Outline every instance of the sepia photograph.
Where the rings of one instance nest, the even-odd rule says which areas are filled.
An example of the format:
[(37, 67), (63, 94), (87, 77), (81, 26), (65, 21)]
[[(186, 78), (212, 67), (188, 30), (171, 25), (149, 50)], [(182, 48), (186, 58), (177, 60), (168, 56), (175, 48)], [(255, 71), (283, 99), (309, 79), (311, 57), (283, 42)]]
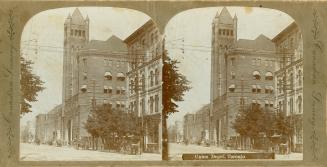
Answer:
[(182, 100), (176, 102), (176, 110), (168, 119), (169, 153), (169, 160), (186, 160), (265, 159), (288, 160), (303, 160), (303, 128), (302, 124), (303, 106), (303, 44), (301, 31), (292, 17), (280, 11), (266, 8), (228, 7), (213, 7), (187, 10), (176, 15), (168, 23), (165, 30), (166, 44), (168, 57), (176, 61), (176, 68), (184, 81), (180, 88), (175, 88), (182, 90)]
[(161, 112), (162, 108), (161, 98), (162, 70), (162, 36), (149, 16), (131, 9), (104, 7), (71, 7), (44, 11), (31, 18), (25, 26), (21, 40), (21, 83), (22, 97), (21, 110), (20, 159), (24, 161), (96, 161), (161, 160), (162, 140)]
[(323, 166), (326, 162), (327, 121), (326, 52), (327, 34), (325, 21), (327, 2), (259, 1), (118, 1), (57, 1), (44, 3), (37, 1), (8, 1), (1, 2), (0, 57), (0, 156), (0, 166), (16, 167), (43, 166), (229, 166)]

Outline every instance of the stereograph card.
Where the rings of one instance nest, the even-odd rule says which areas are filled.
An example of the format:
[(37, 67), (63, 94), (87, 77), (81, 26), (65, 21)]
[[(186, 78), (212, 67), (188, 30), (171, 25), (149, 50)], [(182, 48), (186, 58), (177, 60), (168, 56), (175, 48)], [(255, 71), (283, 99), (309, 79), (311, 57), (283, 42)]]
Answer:
[(8, 167), (75, 166), (327, 166), (327, 149), (326, 80), (327, 62), (326, 51), (327, 1), (226, 1), (220, 0), (196, 1), (67, 1), (28, 0), (14, 1), (5, 0), (0, 2), (0, 49), (0, 156), (0, 166)]

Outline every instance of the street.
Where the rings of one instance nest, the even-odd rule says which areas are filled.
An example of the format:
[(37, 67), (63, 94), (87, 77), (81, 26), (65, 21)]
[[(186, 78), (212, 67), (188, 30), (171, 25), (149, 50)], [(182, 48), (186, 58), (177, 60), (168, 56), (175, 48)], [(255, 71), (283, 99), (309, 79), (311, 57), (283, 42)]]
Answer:
[[(170, 160), (182, 160), (182, 154), (185, 153), (251, 153), (250, 151), (236, 150), (225, 150), (222, 148), (216, 147), (214, 146), (208, 147), (196, 145), (189, 145), (173, 143), (169, 143), (169, 154)], [(303, 158), (303, 154), (301, 153), (292, 153), (288, 155), (280, 155), (276, 154), (275, 156), (276, 160), (302, 160)]]
[(34, 144), (20, 143), (20, 156), (21, 160), (26, 161), (119, 161), (140, 160), (144, 161), (149, 160), (161, 160), (161, 154), (145, 153), (141, 155), (130, 155), (117, 153), (105, 152), (89, 150), (77, 150), (71, 147), (63, 146), (65, 147), (60, 147), (45, 145), (38, 145)]

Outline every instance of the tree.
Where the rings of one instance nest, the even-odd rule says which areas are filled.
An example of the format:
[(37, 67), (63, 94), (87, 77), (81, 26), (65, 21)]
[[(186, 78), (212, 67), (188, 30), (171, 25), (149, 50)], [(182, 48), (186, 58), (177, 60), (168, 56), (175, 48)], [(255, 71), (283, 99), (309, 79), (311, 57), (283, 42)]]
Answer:
[[(125, 111), (121, 109), (113, 108), (108, 105), (100, 105), (95, 107), (95, 109), (91, 111), (85, 124), (84, 123), (84, 127), (92, 137), (93, 141), (100, 138), (102, 142), (105, 146), (105, 148), (110, 148), (119, 149), (115, 146), (119, 145), (123, 138), (132, 135), (138, 135), (137, 122), (137, 117), (133, 114)], [(93, 146), (94, 149), (94, 143)]]
[[(252, 105), (250, 106), (244, 110), (240, 110), (234, 121), (233, 125), (232, 125), (236, 132), (240, 134), (241, 138), (244, 139), (244, 137), (250, 138), (251, 142), (252, 144), (256, 138), (260, 137), (260, 134), (264, 134), (267, 138), (273, 135), (273, 131), (272, 131), (275, 124), (276, 120), (274, 112), (268, 109), (261, 108), (257, 105)], [(243, 145), (245, 143), (242, 143), (242, 147)]]
[(32, 66), (33, 62), (29, 60), (25, 60), (22, 56), (20, 60), (21, 62), (21, 78), (20, 80), (22, 97), (21, 106), (21, 114), (23, 114), (31, 112), (31, 103), (37, 101), (37, 96), (40, 91), (44, 90), (44, 87), (42, 86), (44, 83), (40, 78), (40, 77), (32, 73), (32, 69), (31, 64)]
[(163, 140), (162, 145), (162, 159), (164, 160), (168, 160), (168, 136), (167, 121), (168, 115), (169, 115), (175, 112), (178, 112), (177, 108), (178, 106), (175, 102), (184, 101), (183, 97), (186, 91), (188, 91), (191, 87), (189, 86), (190, 82), (186, 79), (186, 77), (179, 72), (178, 67), (179, 61), (175, 60), (172, 59), (167, 56), (167, 52), (166, 49), (163, 53), (163, 73), (162, 75), (163, 79), (162, 92), (162, 96), (163, 100), (162, 101), (163, 105), (162, 116), (162, 131), (163, 129), (162, 136)]

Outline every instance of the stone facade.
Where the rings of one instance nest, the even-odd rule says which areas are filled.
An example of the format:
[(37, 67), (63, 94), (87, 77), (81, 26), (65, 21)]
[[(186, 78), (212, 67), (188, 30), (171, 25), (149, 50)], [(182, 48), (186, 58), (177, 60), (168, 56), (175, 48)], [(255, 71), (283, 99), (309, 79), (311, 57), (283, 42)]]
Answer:
[(123, 41), (127, 44), (130, 61), (127, 74), (128, 82), (128, 98), (129, 110), (137, 114), (140, 119), (140, 125), (142, 129), (143, 136), (142, 143), (144, 151), (153, 152), (161, 152), (161, 143), (162, 135), (161, 129), (162, 91), (162, 80), (161, 76), (162, 72), (162, 37), (159, 31), (153, 21), (149, 20), (132, 34)]
[(283, 113), (284, 115), (289, 116), (294, 120), (294, 131), (292, 147), (292, 151), (302, 152), (303, 148), (303, 128), (302, 124), (303, 106), (303, 42), (301, 33), (298, 27), (295, 22), (293, 22), (276, 36), (271, 40), (275, 43), (277, 55), (279, 56), (279, 60), (276, 64), (275, 81), (275, 87), (277, 88), (275, 92), (277, 108), (277, 110)]
[(256, 39), (252, 40), (244, 39), (237, 39), (237, 16), (232, 17), (225, 7), (219, 15), (218, 13), (213, 22), (212, 48), (211, 75), (211, 92), (210, 115), (210, 130), (209, 135), (211, 144), (223, 145), (227, 140), (234, 139), (238, 135), (232, 127), (236, 114), (247, 106), (255, 104), (264, 107), (270, 107), (272, 110), (274, 106), (274, 82), (273, 82), (275, 67), (275, 48), (274, 44), (270, 39), (263, 35), (259, 35)]
[(41, 143), (53, 144), (53, 142), (60, 139), (62, 130), (61, 128), (62, 126), (62, 115), (61, 117), (62, 111), (62, 105), (57, 105), (57, 106), (52, 109), (52, 110), (45, 114), (38, 114), (36, 117), (35, 139), (38, 139), (40, 142)]
[(205, 142), (209, 142), (209, 116), (210, 106), (209, 104), (204, 106), (194, 113), (190, 113), (185, 115), (184, 117), (183, 128), (184, 142), (191, 143), (195, 143), (200, 144)]

